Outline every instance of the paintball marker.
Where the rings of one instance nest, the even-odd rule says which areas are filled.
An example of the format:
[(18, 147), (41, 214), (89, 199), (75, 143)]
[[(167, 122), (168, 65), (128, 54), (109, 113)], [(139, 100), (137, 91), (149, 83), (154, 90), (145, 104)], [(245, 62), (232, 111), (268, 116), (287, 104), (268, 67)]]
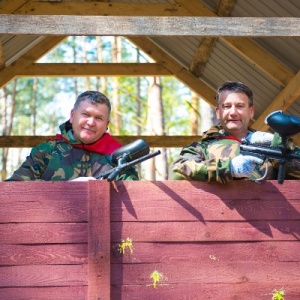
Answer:
[(114, 180), (120, 172), (132, 166), (142, 162), (148, 159), (160, 154), (160, 150), (154, 151), (156, 152), (149, 153), (150, 150), (148, 145), (143, 139), (139, 139), (118, 149), (111, 154), (111, 159), (113, 163), (117, 165), (117, 166), (103, 173), (100, 173), (95, 179), (106, 179), (110, 181)]
[(266, 177), (268, 170), (268, 161), (272, 161), (276, 160), (279, 164), (278, 173), (277, 179), (279, 184), (284, 183), (286, 162), (287, 162), (293, 159), (300, 160), (300, 155), (295, 153), (295, 150), (291, 146), (289, 142), (291, 136), (296, 134), (300, 132), (300, 118), (292, 115), (287, 115), (283, 113), (279, 110), (271, 113), (265, 118), (265, 122), (273, 131), (278, 133), (281, 138), (280, 144), (276, 147), (266, 146), (253, 144), (249, 144), (245, 139), (240, 146), (240, 153), (243, 155), (250, 155), (258, 157), (264, 160), (266, 164), (266, 170), (264, 176), (257, 180), (261, 180)]

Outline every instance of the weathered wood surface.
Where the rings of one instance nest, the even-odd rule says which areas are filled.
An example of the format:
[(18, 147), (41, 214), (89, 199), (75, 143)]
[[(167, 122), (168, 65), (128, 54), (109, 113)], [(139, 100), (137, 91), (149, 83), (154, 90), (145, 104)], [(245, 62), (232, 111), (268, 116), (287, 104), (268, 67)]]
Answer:
[(0, 16), (0, 34), (24, 34), (47, 35), (95, 35), (108, 36), (112, 35), (131, 36), (212, 36), (216, 37), (221, 36), (246, 36), (251, 37), (274, 36), (281, 36), (286, 37), (299, 36), (300, 24), (300, 19), (291, 17), (269, 17), (265, 18), (251, 17), (230, 17), (226, 18), (218, 17), (182, 17), (170, 16), (166, 17), (140, 16), (128, 16), (124, 17), (114, 16), (93, 16), (92, 20), (90, 16), (46, 15), (28, 15), (4, 14)]
[[(29, 299), (43, 300), (48, 299), (123, 299), (242, 299), (271, 299), (273, 290), (284, 288), (287, 299), (300, 299), (299, 251), (300, 227), (300, 199), (298, 181), (285, 181), (282, 186), (275, 181), (267, 181), (260, 184), (252, 182), (241, 181), (226, 185), (186, 181), (124, 182), (91, 181), (85, 182), (0, 182), (0, 299), (16, 300)], [(128, 238), (132, 239), (132, 254), (129, 247), (124, 247), (124, 253), (120, 252), (122, 242)], [(155, 288), (151, 275), (155, 270), (161, 275)]]
[[(83, 299), (96, 299), (97, 290), (94, 283), (98, 286), (97, 280), (102, 284), (96, 273), (91, 271), (99, 264), (93, 260), (99, 253), (96, 241), (99, 236), (93, 233), (93, 229), (99, 229), (89, 211), (92, 207), (95, 211), (99, 205), (109, 201), (109, 194), (105, 194), (105, 188), (109, 192), (109, 185), (106, 181), (101, 185), (102, 189), (100, 193), (90, 193), (87, 183), (63, 182), (9, 182), (0, 184), (0, 269), (0, 299), (13, 299), (17, 300), (28, 299), (62, 299), (66, 300)], [(100, 194), (104, 194), (103, 199), (99, 200)], [(106, 245), (109, 250), (111, 245)], [(110, 235), (108, 230), (106, 237)], [(108, 296), (101, 299), (109, 299)], [(109, 221), (109, 214), (106, 213)]]
[[(138, 139), (144, 139), (148, 143), (150, 147), (163, 147), (167, 148), (174, 147), (178, 147), (182, 148), (184, 146), (191, 144), (192, 142), (200, 140), (200, 136), (113, 136), (124, 145), (134, 141)], [(0, 148), (19, 148), (30, 147), (28, 148), (34, 147), (41, 143), (54, 138), (54, 136), (0, 136)]]
[[(287, 298), (296, 299), (300, 297), (299, 254), (300, 222), (300, 197), (298, 191), (299, 183), (295, 181), (286, 181), (283, 186), (274, 181), (270, 181), (259, 184), (252, 182), (237, 182), (229, 185), (209, 184), (194, 182), (162, 182), (117, 183), (111, 195), (112, 269), (112, 299), (135, 299), (249, 299), (271, 299), (273, 290), (284, 288)], [(133, 254), (128, 249), (123, 256), (119, 251), (120, 241), (129, 238), (133, 241)], [(162, 274), (155, 288), (151, 275), (155, 270)]]

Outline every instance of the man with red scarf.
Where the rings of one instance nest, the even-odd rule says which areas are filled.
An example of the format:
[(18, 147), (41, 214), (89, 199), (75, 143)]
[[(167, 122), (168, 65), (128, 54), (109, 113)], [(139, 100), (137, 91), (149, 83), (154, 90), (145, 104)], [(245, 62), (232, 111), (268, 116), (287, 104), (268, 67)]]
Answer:
[[(83, 181), (94, 179), (100, 174), (113, 168), (111, 157), (111, 153), (122, 146), (119, 142), (112, 137), (107, 132), (111, 107), (109, 99), (101, 93), (96, 91), (87, 91), (78, 96), (70, 115), (70, 119), (66, 122), (60, 125), (61, 134), (57, 134), (55, 139), (42, 143), (36, 147), (32, 148), (31, 153), (22, 164), (7, 181), (26, 181), (33, 180), (60, 181), (64, 180)], [(138, 175), (135, 168), (131, 167), (119, 174), (116, 180), (138, 180)]]

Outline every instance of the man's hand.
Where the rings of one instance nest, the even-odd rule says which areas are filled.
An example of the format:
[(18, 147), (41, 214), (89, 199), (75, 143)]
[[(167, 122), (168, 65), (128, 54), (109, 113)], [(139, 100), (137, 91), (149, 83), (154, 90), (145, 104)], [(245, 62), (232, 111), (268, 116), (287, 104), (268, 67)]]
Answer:
[(274, 135), (271, 133), (259, 131), (257, 131), (253, 133), (248, 140), (251, 144), (260, 144), (271, 145), (272, 141), (273, 141)]
[(96, 178), (92, 177), (79, 177), (70, 181), (83, 181), (96, 180)]
[(257, 157), (248, 155), (242, 156), (244, 155), (238, 155), (231, 160), (230, 168), (231, 170), (232, 177), (240, 178), (245, 177), (250, 177), (252, 173), (257, 165), (261, 165), (263, 162), (263, 160)]

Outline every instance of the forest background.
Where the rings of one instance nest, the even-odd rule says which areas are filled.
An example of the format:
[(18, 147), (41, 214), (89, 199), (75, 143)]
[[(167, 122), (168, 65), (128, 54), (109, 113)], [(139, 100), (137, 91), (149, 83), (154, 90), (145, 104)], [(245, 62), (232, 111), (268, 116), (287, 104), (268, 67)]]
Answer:
[[(198, 135), (217, 122), (213, 108), (200, 98), (174, 77), (112, 77), (101, 76), (97, 77), (17, 77), (0, 90), (1, 104), (1, 127), (2, 135), (54, 135), (59, 132), (59, 125), (69, 119), (70, 113), (77, 96), (87, 90), (97, 90), (105, 94), (112, 101), (112, 110), (109, 131), (111, 135), (127, 135), (131, 136), (140, 135)], [(146, 54), (142, 52), (127, 40), (121, 37), (76, 36), (68, 38), (36, 63), (113, 63), (128, 62), (149, 63), (153, 62)], [(162, 154), (137, 166), (142, 180), (164, 180), (168, 178), (169, 167), (182, 148), (159, 148)], [(30, 152), (30, 148), (2, 148), (0, 153), (2, 158), (0, 163), (1, 173), (1, 180), (5, 180), (24, 160)]]

